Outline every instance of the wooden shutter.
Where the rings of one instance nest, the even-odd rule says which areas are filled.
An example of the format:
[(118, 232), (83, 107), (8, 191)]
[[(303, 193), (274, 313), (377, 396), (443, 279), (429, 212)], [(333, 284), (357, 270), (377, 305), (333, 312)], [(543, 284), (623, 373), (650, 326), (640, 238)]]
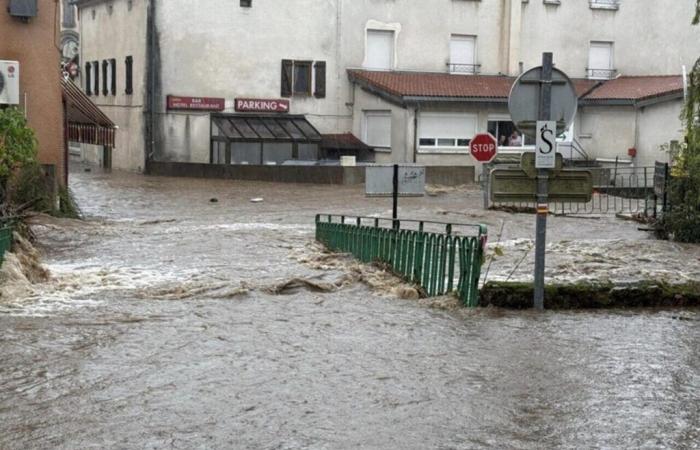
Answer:
[(132, 71), (133, 65), (133, 56), (127, 56), (125, 60), (125, 94), (130, 95), (133, 93), (133, 75)]
[(93, 63), (93, 67), (94, 83), (93, 93), (95, 96), (99, 96), (100, 88), (100, 66), (98, 61), (94, 61)]
[(315, 83), (314, 96), (317, 98), (326, 98), (326, 61), (319, 61), (314, 64), (315, 74)]
[(109, 60), (111, 75), (111, 87), (110, 85), (112, 95), (116, 95), (116, 84), (117, 86), (116, 77), (117, 77), (116, 70), (116, 59), (111, 59)]
[(293, 64), (293, 60), (282, 60), (281, 83), (281, 97), (290, 97), (292, 93)]
[(109, 64), (107, 60), (103, 60), (102, 63), (102, 76), (103, 78), (102, 83), (103, 91), (103, 95), (106, 96), (109, 94), (108, 79), (108, 64)]
[(92, 79), (91, 75), (92, 63), (88, 61), (85, 65), (85, 91), (88, 96), (92, 95), (92, 85), (91, 87)]

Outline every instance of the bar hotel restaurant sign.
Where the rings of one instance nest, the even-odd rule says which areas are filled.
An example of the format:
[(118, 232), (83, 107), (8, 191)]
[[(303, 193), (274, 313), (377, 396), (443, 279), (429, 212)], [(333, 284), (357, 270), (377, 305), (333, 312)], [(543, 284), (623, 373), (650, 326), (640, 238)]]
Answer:
[[(195, 97), (167, 95), (167, 110), (174, 110), (216, 111), (223, 111), (225, 108), (225, 98)], [(236, 98), (234, 102), (235, 111), (240, 112), (263, 112), (286, 113), (290, 111), (290, 101), (283, 99), (266, 99), (244, 98)]]

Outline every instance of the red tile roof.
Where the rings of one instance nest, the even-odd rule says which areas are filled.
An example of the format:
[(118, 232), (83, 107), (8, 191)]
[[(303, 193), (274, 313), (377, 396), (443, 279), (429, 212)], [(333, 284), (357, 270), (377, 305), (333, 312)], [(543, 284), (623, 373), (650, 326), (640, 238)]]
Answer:
[(586, 100), (594, 101), (615, 100), (631, 100), (638, 101), (671, 94), (683, 92), (683, 83), (682, 76), (678, 75), (671, 76), (622, 76), (606, 82), (585, 97)]
[[(483, 75), (458, 75), (442, 73), (407, 72), (393, 72), (354, 70), (349, 70), (348, 73), (351, 80), (367, 84), (391, 95), (401, 97), (437, 97), (499, 99), (503, 100), (508, 98), (515, 77)], [(586, 93), (596, 85), (597, 81), (577, 79), (573, 81), (576, 92), (580, 96)]]
[[(503, 101), (508, 98), (515, 77), (483, 75), (457, 75), (442, 73), (366, 71), (350, 69), (348, 73), (350, 79), (380, 92), (402, 99), (406, 97), (463, 98)], [(623, 76), (609, 81), (600, 81), (584, 79), (573, 79), (574, 87), (580, 99), (593, 102), (616, 101), (626, 101), (633, 102), (683, 91), (682, 76)]]
[(340, 134), (323, 134), (321, 146), (330, 149), (370, 149), (372, 148), (363, 142), (351, 133), (344, 133)]

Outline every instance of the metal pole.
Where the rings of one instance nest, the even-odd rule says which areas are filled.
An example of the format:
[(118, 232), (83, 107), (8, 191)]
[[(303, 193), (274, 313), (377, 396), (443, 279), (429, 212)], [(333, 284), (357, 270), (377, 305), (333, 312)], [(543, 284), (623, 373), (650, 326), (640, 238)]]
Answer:
[(393, 199), (393, 210), (392, 217), (393, 221), (392, 222), (393, 228), (397, 228), (398, 210), (398, 190), (399, 178), (398, 173), (399, 165), (394, 163), (393, 172), (393, 191), (392, 195)]
[[(538, 310), (544, 310), (544, 283), (545, 261), (546, 232), (548, 209), (548, 187), (549, 169), (538, 169), (537, 184), (537, 203), (536, 226), (535, 261), (534, 298), (534, 308)], [(542, 75), (540, 88), (539, 109), (539, 120), (551, 120), (551, 87), (553, 63), (553, 57), (552, 53), (543, 53), (542, 66)]]

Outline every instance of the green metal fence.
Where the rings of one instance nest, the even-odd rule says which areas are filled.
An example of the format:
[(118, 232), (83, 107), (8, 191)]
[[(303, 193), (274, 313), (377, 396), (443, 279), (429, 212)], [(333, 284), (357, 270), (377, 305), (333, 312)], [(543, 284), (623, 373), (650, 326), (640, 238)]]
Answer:
[(12, 240), (13, 226), (10, 224), (6, 224), (0, 223), (0, 266), (4, 259), (5, 252), (10, 250), (12, 245)]
[[(447, 223), (411, 220), (397, 220), (381, 218), (323, 214), (316, 216), (316, 239), (333, 251), (348, 252), (364, 262), (384, 262), (405, 279), (421, 286), (428, 296), (437, 296), (456, 291), (464, 306), (474, 307), (478, 305), (478, 285), (487, 233), (486, 226), (482, 225)], [(428, 227), (436, 230), (429, 232)]]

